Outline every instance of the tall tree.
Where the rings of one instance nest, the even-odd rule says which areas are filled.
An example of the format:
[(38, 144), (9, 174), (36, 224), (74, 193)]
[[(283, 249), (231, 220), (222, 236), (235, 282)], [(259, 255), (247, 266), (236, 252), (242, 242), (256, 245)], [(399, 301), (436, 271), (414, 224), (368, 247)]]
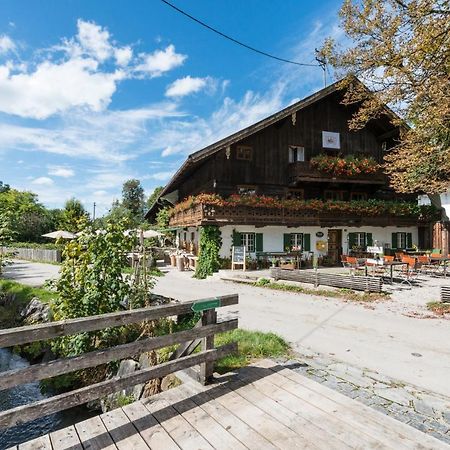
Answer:
[(163, 186), (157, 186), (154, 190), (152, 194), (148, 197), (147, 202), (147, 207), (150, 208), (155, 202), (159, 196), (161, 192), (164, 188)]
[(386, 103), (405, 120), (409, 127), (404, 127), (398, 144), (386, 156), (386, 170), (390, 176), (391, 184), (398, 192), (416, 192), (439, 193), (449, 188), (450, 174), (450, 11), (448, 0), (387, 0), (383, 1), (365, 0), (345, 0), (340, 13), (342, 27), (351, 43), (349, 47), (342, 49), (328, 38), (320, 52), (322, 57), (334, 66), (339, 76), (353, 74), (371, 88), (371, 93), (352, 84), (352, 78), (347, 76), (342, 83), (342, 87), (349, 87), (343, 101), (348, 104), (359, 104), (358, 111), (350, 123), (350, 128), (357, 129), (382, 113)]
[(141, 218), (143, 214), (144, 200), (144, 190), (139, 180), (135, 179), (131, 179), (126, 181), (123, 185), (122, 192), (122, 206), (130, 211), (134, 217), (138, 217)]
[(77, 198), (72, 198), (66, 201), (64, 208), (61, 212), (60, 221), (60, 228), (61, 228), (67, 231), (74, 232), (80, 231), (83, 228), (88, 217), (88, 214), (85, 209), (83, 205)]

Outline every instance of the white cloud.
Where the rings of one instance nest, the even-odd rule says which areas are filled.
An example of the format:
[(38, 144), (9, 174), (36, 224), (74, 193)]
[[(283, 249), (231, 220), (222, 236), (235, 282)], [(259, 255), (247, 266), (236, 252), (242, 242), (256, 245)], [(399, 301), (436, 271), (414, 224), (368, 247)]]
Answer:
[(0, 54), (5, 54), (9, 52), (13, 51), (16, 49), (16, 45), (10, 37), (6, 35), (0, 35)]
[(51, 178), (47, 177), (38, 177), (32, 181), (32, 184), (39, 185), (49, 186), (54, 184), (54, 182)]
[(182, 97), (194, 93), (198, 92), (203, 89), (205, 89), (208, 85), (211, 86), (215, 84), (213, 79), (210, 77), (200, 78), (196, 77), (192, 77), (188, 75), (188, 76), (176, 80), (167, 87), (165, 95), (169, 97)]
[(75, 174), (74, 170), (70, 168), (62, 166), (53, 166), (49, 168), (48, 173), (49, 175), (67, 178), (73, 177)]
[(151, 77), (157, 77), (183, 64), (188, 55), (176, 53), (174, 45), (169, 45), (163, 50), (157, 50), (149, 54), (140, 54), (142, 61), (135, 69), (135, 71), (147, 74)]
[(13, 125), (13, 124), (0, 123), (0, 153), (6, 149), (11, 149), (35, 152), (43, 152), (64, 155), (72, 157), (103, 161), (113, 164), (134, 158), (140, 152), (148, 151), (148, 134), (154, 121), (155, 127), (165, 118), (176, 117), (182, 117), (183, 113), (178, 112), (174, 103), (161, 103), (144, 108), (119, 111), (109, 111), (97, 113), (73, 113), (63, 118), (62, 122), (49, 128)]
[(174, 172), (172, 171), (166, 171), (162, 172), (159, 172), (152, 174), (145, 178), (157, 180), (159, 181), (163, 181), (167, 180), (171, 178)]
[(125, 76), (121, 71), (110, 73), (97, 72), (98, 64), (94, 59), (76, 58), (59, 64), (48, 61), (41, 63), (34, 72), (13, 74), (6, 66), (0, 66), (0, 111), (10, 114), (38, 119), (45, 119), (56, 113), (75, 107), (86, 107), (93, 111), (100, 111), (105, 109), (110, 102), (112, 96), (116, 90), (116, 82)]
[(78, 19), (77, 23), (78, 31), (77, 38), (82, 48), (87, 54), (92, 56), (99, 61), (104, 61), (110, 57), (113, 52), (113, 48), (109, 41), (110, 37), (108, 30), (92, 22), (89, 22)]
[(116, 48), (114, 51), (114, 56), (118, 65), (120, 66), (124, 66), (128, 65), (131, 60), (133, 56), (133, 54), (132, 49), (128, 46), (120, 48)]

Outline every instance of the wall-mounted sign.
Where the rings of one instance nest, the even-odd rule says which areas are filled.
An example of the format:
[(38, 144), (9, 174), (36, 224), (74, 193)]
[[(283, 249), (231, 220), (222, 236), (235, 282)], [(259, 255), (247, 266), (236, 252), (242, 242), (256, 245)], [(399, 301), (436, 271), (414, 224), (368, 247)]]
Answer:
[(341, 149), (340, 148), (340, 134), (335, 132), (322, 131), (322, 134), (323, 148)]
[(367, 248), (367, 252), (369, 253), (378, 254), (382, 254), (383, 252), (383, 247), (372, 246), (368, 246)]
[(246, 269), (246, 250), (245, 246), (232, 246), (232, 270), (234, 270), (236, 264), (244, 266), (243, 267), (244, 272)]
[(316, 232), (316, 237), (319, 237), (320, 238), (324, 236), (324, 233), (320, 231), (318, 232)]

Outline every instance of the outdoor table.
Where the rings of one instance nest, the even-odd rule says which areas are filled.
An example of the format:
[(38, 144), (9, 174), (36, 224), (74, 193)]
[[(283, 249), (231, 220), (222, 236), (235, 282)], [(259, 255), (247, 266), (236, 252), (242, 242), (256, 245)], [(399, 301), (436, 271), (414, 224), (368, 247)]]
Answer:
[(431, 257), (429, 258), (430, 262), (436, 262), (443, 263), (443, 276), (446, 277), (447, 271), (447, 264), (450, 260), (450, 258), (448, 257)]
[(368, 276), (368, 268), (376, 266), (376, 265), (386, 267), (390, 267), (390, 282), (393, 283), (394, 275), (393, 277), (393, 272), (394, 266), (399, 266), (404, 265), (408, 266), (409, 265), (407, 262), (395, 261), (383, 261), (379, 260), (375, 262), (374, 261), (373, 266), (365, 266), (365, 275)]

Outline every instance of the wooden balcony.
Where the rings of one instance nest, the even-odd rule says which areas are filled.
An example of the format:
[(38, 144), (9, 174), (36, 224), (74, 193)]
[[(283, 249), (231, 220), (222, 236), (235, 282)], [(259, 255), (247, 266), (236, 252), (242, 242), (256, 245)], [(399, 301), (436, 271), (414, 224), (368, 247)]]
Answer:
[(387, 183), (387, 176), (380, 170), (372, 174), (363, 174), (356, 176), (335, 176), (312, 168), (309, 161), (302, 162), (298, 162), (290, 163), (288, 167), (288, 176), (289, 184), (294, 184), (299, 181), (332, 182), (346, 183), (363, 184), (378, 184), (382, 185)]
[(296, 210), (277, 208), (266, 208), (243, 205), (229, 206), (216, 206), (205, 204), (199, 204), (177, 212), (170, 218), (170, 226), (179, 227), (210, 225), (254, 225), (258, 226), (281, 225), (294, 227), (301, 226), (314, 226), (327, 227), (346, 226), (350, 227), (369, 226), (415, 226), (422, 222), (415, 215), (407, 216), (394, 215), (372, 216), (330, 211)]

